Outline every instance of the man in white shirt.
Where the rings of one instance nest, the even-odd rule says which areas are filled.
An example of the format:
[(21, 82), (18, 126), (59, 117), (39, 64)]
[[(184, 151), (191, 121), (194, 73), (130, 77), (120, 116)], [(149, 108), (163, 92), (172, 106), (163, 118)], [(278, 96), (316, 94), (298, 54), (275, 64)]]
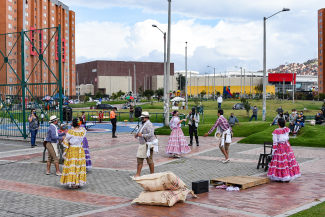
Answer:
[(221, 95), (219, 95), (219, 97), (217, 99), (218, 105), (218, 109), (221, 109), (221, 105), (223, 101), (223, 99)]

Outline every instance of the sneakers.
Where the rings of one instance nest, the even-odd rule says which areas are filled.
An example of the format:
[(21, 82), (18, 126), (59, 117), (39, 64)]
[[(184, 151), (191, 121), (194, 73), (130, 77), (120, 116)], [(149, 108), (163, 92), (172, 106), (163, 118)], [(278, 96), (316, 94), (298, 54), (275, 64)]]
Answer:
[(225, 164), (226, 163), (230, 161), (229, 157), (228, 159), (227, 159), (221, 162)]
[(199, 146), (199, 143), (196, 143), (197, 146)]
[(188, 146), (192, 146), (192, 143), (189, 143)]
[(113, 135), (112, 138), (117, 138), (117, 136)]

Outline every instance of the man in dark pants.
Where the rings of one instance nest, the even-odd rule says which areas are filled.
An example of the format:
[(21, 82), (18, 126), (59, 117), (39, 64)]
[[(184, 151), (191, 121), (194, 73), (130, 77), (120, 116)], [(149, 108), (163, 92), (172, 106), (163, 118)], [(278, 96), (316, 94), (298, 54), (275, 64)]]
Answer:
[(253, 109), (253, 114), (250, 119), (249, 121), (250, 121), (254, 118), (252, 117), (255, 117), (255, 121), (257, 121), (257, 117), (258, 109), (255, 105)]
[(193, 140), (193, 133), (194, 133), (197, 146), (199, 146), (199, 143), (197, 133), (198, 123), (200, 122), (200, 118), (199, 113), (196, 113), (195, 111), (195, 107), (193, 107), (192, 110), (193, 111), (188, 114), (190, 115), (187, 115), (186, 119), (189, 119), (188, 123), (189, 127), (190, 141), (189, 146), (192, 146)]
[(112, 111), (110, 113), (110, 118), (112, 125), (112, 138), (117, 138), (117, 136), (115, 134), (116, 130), (116, 126), (117, 120), (116, 118), (117, 116), (115, 112), (117, 108), (115, 106)]

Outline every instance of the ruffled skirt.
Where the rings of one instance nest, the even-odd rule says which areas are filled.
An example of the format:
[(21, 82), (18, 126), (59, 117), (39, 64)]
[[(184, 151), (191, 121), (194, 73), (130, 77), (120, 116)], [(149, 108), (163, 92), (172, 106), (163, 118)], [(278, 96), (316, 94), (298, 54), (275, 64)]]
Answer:
[(189, 153), (191, 150), (187, 143), (186, 139), (183, 132), (181, 128), (175, 128), (177, 129), (173, 129), (170, 135), (165, 152), (167, 154), (178, 154)]
[(68, 185), (69, 187), (82, 186), (86, 184), (86, 177), (87, 179), (86, 170), (86, 166), (85, 153), (83, 149), (84, 148), (75, 147), (72, 147), (68, 148), (64, 163), (62, 174), (60, 181), (61, 185)]
[(274, 153), (271, 161), (269, 165), (268, 175), (267, 175), (270, 179), (278, 181), (289, 181), (301, 176), (300, 168), (295, 158), (295, 156), (289, 143), (290, 142), (285, 142), (287, 143), (279, 143)]
[(88, 141), (86, 137), (84, 137), (83, 142), (83, 147), (85, 154), (86, 164), (86, 168), (88, 172), (92, 167), (91, 160), (91, 159), (89, 151)]

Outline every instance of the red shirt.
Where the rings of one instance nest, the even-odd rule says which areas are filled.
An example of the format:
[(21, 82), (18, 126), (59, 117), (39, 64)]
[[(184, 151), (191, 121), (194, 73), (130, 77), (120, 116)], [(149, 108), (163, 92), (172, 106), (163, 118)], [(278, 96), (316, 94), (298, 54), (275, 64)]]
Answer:
[(99, 113), (99, 118), (103, 118), (103, 113)]

